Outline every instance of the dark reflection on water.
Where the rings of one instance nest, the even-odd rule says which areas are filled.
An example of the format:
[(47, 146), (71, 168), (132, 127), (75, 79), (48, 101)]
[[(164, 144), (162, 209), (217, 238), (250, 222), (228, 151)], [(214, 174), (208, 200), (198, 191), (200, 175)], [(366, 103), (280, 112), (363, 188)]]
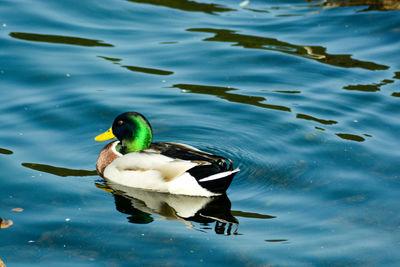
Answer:
[(271, 13), (267, 10), (255, 9), (251, 8), (243, 8), (243, 9), (258, 13)]
[(391, 95), (391, 96), (396, 97), (400, 97), (400, 92), (393, 92)]
[(299, 94), (302, 92), (300, 91), (290, 91), (276, 90), (277, 91), (272, 91), (274, 92), (288, 94)]
[(275, 216), (262, 214), (249, 212), (237, 211), (231, 211), (231, 212), (233, 216), (249, 218), (266, 219), (273, 219), (277, 217)]
[(347, 140), (361, 142), (365, 141), (366, 140), (362, 137), (358, 135), (343, 133), (337, 133), (336, 135), (341, 138)]
[(383, 65), (367, 61), (362, 61), (351, 58), (351, 55), (343, 54), (345, 55), (335, 55), (326, 53), (326, 48), (321, 46), (303, 46), (295, 45), (285, 42), (280, 41), (274, 38), (270, 38), (247, 35), (239, 34), (232, 30), (205, 28), (193, 28), (186, 31), (200, 32), (216, 34), (214, 37), (204, 39), (203, 41), (230, 42), (237, 46), (241, 46), (245, 48), (271, 50), (302, 57), (318, 61), (318, 62), (344, 68), (360, 68), (370, 70), (385, 70), (390, 67)]
[[(368, 8), (361, 10), (362, 11), (366, 11), (379, 10), (383, 11), (394, 10), (400, 10), (400, 1), (398, 0), (324, 0), (323, 2), (323, 6), (329, 8), (337, 7), (354, 6), (364, 6), (368, 5)], [(317, 2), (314, 0), (310, 1), (313, 2)], [(320, 2), (322, 1), (317, 1)]]
[(160, 70), (161, 69), (148, 68), (133, 66), (121, 66), (131, 71), (137, 72), (148, 73), (146, 74), (164, 75), (170, 75), (174, 73), (175, 72), (170, 71)]
[[(182, 222), (186, 226), (198, 230), (205, 231), (210, 229), (210, 224), (215, 223), (214, 229), (215, 233), (229, 235), (237, 233), (238, 220), (231, 214), (231, 203), (226, 194), (217, 197), (209, 198), (167, 194), (126, 187), (116, 184), (110, 184), (96, 183), (97, 187), (113, 194), (115, 201), (116, 208), (119, 212), (130, 215), (127, 218), (130, 223), (145, 224), (155, 221), (152, 216), (159, 216), (166, 220)], [(200, 228), (196, 229), (192, 222), (200, 223)], [(232, 226), (236, 226), (236, 230), (232, 231)]]
[(13, 151), (7, 149), (1, 148), (0, 149), (0, 154), (4, 154), (9, 155), (13, 154)]
[[(400, 79), (400, 72), (396, 72), (394, 73), (395, 75), (394, 74), (393, 79)], [(400, 97), (400, 92), (393, 92), (391, 95), (391, 96), (396, 97)]]
[(380, 91), (381, 86), (388, 85), (386, 84), (394, 83), (394, 81), (389, 79), (385, 79), (379, 83), (369, 84), (364, 85), (360, 84), (356, 85), (350, 85), (343, 87), (343, 89), (348, 90), (353, 90), (367, 92), (373, 92)]
[(121, 61), (123, 60), (118, 58), (114, 58), (103, 56), (97, 56), (100, 58), (107, 59), (105, 60), (111, 61), (116, 63)]
[(114, 58), (103, 56), (99, 56), (97, 57), (102, 58), (112, 62), (117, 65), (119, 65), (124, 68), (134, 72), (138, 72), (142, 73), (158, 75), (171, 75), (175, 72), (170, 71), (152, 68), (142, 67), (136, 66), (122, 65), (118, 62), (122, 61), (122, 59)]
[[(234, 88), (214, 86), (210, 86), (189, 84), (176, 84), (171, 87), (181, 89), (185, 93), (205, 94), (210, 95), (214, 95), (220, 98), (233, 102), (247, 104), (269, 109), (291, 112), (290, 108), (283, 106), (261, 103), (259, 102), (267, 100), (263, 97), (255, 96), (251, 96), (229, 93), (229, 91), (239, 90)], [(326, 125), (331, 125), (338, 124), (338, 122), (333, 120), (327, 120), (318, 118), (305, 114), (297, 113), (296, 118), (304, 120), (313, 121)], [(343, 139), (347, 140), (360, 142), (366, 140), (362, 137), (354, 134), (346, 134), (338, 133), (337, 136)], [(315, 127), (317, 130), (326, 131), (323, 128)]]
[(289, 240), (286, 239), (271, 239), (267, 240), (264, 241), (268, 242), (285, 242)]
[(313, 117), (309, 115), (297, 113), (296, 118), (308, 120), (315, 121), (322, 124), (327, 125), (337, 124), (339, 122), (332, 120), (328, 120), (320, 119)]
[[(375, 92), (380, 91), (382, 86), (396, 82), (394, 81), (396, 80), (389, 79), (385, 79), (377, 83), (368, 84), (364, 84), (350, 85), (343, 87), (343, 89), (348, 90), (366, 92)], [(400, 79), (400, 72), (394, 72), (394, 76), (391, 78), (396, 79)]]
[(235, 9), (230, 9), (218, 4), (208, 3), (199, 3), (194, 1), (182, 0), (128, 0), (128, 1), (137, 3), (150, 4), (152, 5), (163, 6), (184, 11), (197, 12), (203, 12), (209, 14), (214, 14), (217, 12), (224, 12), (235, 11)]
[(267, 100), (263, 97), (255, 96), (250, 96), (238, 94), (229, 93), (229, 91), (234, 91), (239, 90), (235, 88), (214, 86), (197, 85), (191, 84), (174, 84), (171, 88), (178, 88), (186, 92), (198, 94), (202, 94), (213, 95), (226, 100), (233, 102), (252, 105), (264, 108), (270, 109), (290, 112), (291, 109), (287, 107), (278, 105), (273, 105), (262, 103), (261, 102)]
[(11, 32), (9, 35), (14, 38), (29, 41), (64, 44), (73, 45), (93, 47), (99, 46), (100, 47), (113, 47), (114, 45), (106, 43), (103, 43), (102, 41), (90, 39), (75, 37), (61, 36), (57, 35), (39, 34), (29, 33), (15, 32)]
[(377, 84), (363, 85), (360, 84), (356, 85), (351, 85), (344, 87), (343, 88), (343, 89), (348, 90), (352, 90), (368, 92), (373, 92), (380, 91), (380, 85), (382, 84)]
[(97, 175), (97, 171), (95, 170), (91, 170), (73, 169), (58, 167), (53, 166), (49, 165), (33, 163), (21, 163), (22, 166), (38, 171), (44, 172), (52, 174), (63, 177), (72, 176), (93, 176)]

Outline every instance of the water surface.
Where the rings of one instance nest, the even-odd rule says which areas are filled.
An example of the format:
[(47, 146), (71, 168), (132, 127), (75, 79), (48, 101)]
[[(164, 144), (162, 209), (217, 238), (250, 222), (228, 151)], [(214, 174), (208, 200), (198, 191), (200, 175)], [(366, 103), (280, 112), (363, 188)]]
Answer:
[[(230, 1), (133, 1), (2, 1), (0, 11), (0, 84), (2, 92), (0, 146), (1, 186), (0, 259), (8, 266), (130, 266), (135, 265), (202, 266), (396, 266), (400, 259), (397, 252), (399, 248), (400, 133), (400, 15), (397, 1), (324, 1), (314, 0)], [(93, 137), (110, 127), (115, 116), (126, 111), (135, 111), (145, 114), (152, 124), (156, 141), (182, 142), (230, 158), (240, 169), (226, 195), (215, 199), (203, 199), (169, 195), (130, 189), (106, 183), (96, 174), (95, 165), (98, 154), (104, 144), (94, 142)]]

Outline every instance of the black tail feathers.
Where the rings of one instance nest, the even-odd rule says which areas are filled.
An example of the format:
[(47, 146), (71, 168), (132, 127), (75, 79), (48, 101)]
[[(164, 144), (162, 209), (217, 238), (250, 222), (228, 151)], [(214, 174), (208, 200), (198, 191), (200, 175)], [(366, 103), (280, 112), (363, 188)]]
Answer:
[(195, 177), (200, 186), (214, 193), (221, 194), (225, 193), (231, 183), (233, 178), (237, 171), (232, 171), (232, 165), (230, 165), (229, 170), (223, 171), (221, 173), (221, 167), (214, 165), (201, 165), (194, 167), (188, 171), (193, 177)]

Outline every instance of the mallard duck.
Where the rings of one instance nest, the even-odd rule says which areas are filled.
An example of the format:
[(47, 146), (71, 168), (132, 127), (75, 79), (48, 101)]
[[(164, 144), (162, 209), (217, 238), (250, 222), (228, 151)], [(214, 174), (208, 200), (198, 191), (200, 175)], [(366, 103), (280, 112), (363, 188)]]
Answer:
[(233, 169), (232, 161), (226, 158), (201, 151), (191, 146), (183, 144), (162, 142), (152, 143), (152, 129), (150, 124), (144, 116), (136, 112), (127, 112), (117, 116), (109, 130), (95, 137), (95, 141), (103, 141), (111, 139), (119, 139), (106, 145), (100, 153), (97, 162), (97, 170), (100, 176), (109, 181), (125, 186), (175, 194), (208, 197), (225, 193), (238, 169)]

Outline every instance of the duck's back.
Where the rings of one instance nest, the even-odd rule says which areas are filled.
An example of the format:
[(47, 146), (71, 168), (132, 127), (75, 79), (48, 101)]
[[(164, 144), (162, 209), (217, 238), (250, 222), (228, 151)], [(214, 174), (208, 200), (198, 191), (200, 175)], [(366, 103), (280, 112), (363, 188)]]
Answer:
[(162, 154), (169, 157), (174, 158), (196, 162), (202, 165), (215, 165), (219, 171), (229, 171), (233, 170), (233, 168), (231, 160), (227, 158), (221, 156), (215, 155), (199, 150), (196, 148), (185, 144), (164, 142), (159, 142), (157, 143), (152, 143), (149, 149), (146, 149), (146, 151), (150, 151), (156, 153)]
[(224, 157), (207, 153), (190, 146), (184, 144), (174, 143), (163, 143), (152, 143), (150, 147), (147, 151), (164, 155), (168, 157), (175, 158), (182, 160), (185, 160), (197, 163), (198, 164), (187, 171), (190, 175), (196, 179), (200, 186), (216, 194), (221, 194), (225, 192), (231, 183), (234, 176), (239, 170), (233, 170), (232, 161)]

